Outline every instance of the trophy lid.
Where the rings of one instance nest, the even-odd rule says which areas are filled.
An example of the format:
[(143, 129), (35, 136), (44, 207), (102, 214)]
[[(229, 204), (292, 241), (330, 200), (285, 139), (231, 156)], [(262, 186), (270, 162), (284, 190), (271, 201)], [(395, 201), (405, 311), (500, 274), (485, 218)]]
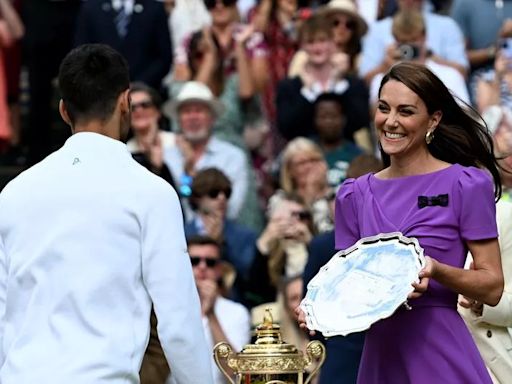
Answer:
[(240, 353), (241, 354), (298, 354), (299, 352), (297, 348), (293, 345), (285, 343), (282, 339), (280, 330), (280, 326), (274, 323), (270, 308), (266, 308), (264, 317), (262, 323), (256, 327), (256, 335), (257, 337), (255, 343), (246, 345)]

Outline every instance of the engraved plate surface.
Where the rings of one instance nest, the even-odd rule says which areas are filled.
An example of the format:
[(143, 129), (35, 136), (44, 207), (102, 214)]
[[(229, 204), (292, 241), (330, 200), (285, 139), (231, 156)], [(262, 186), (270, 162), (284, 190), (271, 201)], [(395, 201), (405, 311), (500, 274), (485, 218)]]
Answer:
[(412, 282), (418, 281), (418, 274), (425, 264), (423, 250), (415, 238), (407, 238), (398, 231), (361, 239), (350, 248), (337, 252), (309, 283), (306, 296), (301, 303), (301, 309), (305, 312), (308, 328), (322, 332), (324, 336), (344, 335), (368, 329), (374, 322), (392, 315), (398, 307), (407, 301), (408, 294), (413, 291)]

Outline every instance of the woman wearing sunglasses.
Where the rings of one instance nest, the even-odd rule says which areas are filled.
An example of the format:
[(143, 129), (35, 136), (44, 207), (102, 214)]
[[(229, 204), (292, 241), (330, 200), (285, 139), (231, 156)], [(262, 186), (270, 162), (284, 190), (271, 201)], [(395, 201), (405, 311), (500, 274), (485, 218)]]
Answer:
[(127, 142), (128, 148), (135, 160), (136, 160), (151, 171), (168, 181), (171, 185), (175, 185), (171, 174), (168, 168), (163, 161), (163, 151), (175, 145), (175, 137), (174, 133), (159, 129), (162, 124), (162, 114), (160, 108), (162, 103), (159, 93), (151, 87), (141, 82), (136, 82), (131, 84), (130, 90), (131, 110), (131, 131), (134, 137)]

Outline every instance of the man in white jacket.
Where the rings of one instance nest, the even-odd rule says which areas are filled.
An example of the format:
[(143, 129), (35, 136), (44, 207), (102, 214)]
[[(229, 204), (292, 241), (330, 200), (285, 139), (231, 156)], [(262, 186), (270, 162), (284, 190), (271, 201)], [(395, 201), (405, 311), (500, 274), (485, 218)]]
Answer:
[(185, 241), (180, 206), (176, 193), (164, 180), (152, 174), (133, 160), (123, 140), (130, 122), (129, 78), (127, 64), (120, 54), (107, 46), (94, 44), (79, 47), (69, 53), (60, 65), (59, 80), (62, 98), (59, 108), (62, 117), (71, 127), (73, 134), (63, 147), (13, 180), (0, 194), (0, 383), (5, 384), (51, 383), (56, 384), (138, 384), (140, 363), (149, 338), (149, 317), (152, 303), (158, 320), (158, 334), (176, 382), (180, 384), (211, 384), (211, 368), (201, 320), (200, 305)]

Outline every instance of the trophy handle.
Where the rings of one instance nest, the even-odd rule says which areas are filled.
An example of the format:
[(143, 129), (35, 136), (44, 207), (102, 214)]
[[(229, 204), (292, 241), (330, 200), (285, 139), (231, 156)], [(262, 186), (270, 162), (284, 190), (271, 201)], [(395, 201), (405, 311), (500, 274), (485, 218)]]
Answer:
[(325, 346), (318, 340), (313, 341), (309, 342), (306, 348), (307, 360), (307, 365), (309, 365), (314, 359), (317, 363), (315, 369), (313, 370), (303, 384), (308, 384), (318, 372), (325, 360), (326, 354)]
[(214, 360), (218, 368), (231, 384), (235, 384), (235, 382), (226, 371), (222, 365), (220, 359), (227, 361), (228, 356), (232, 353), (232, 349), (230, 345), (226, 342), (218, 342), (214, 347), (213, 352)]

